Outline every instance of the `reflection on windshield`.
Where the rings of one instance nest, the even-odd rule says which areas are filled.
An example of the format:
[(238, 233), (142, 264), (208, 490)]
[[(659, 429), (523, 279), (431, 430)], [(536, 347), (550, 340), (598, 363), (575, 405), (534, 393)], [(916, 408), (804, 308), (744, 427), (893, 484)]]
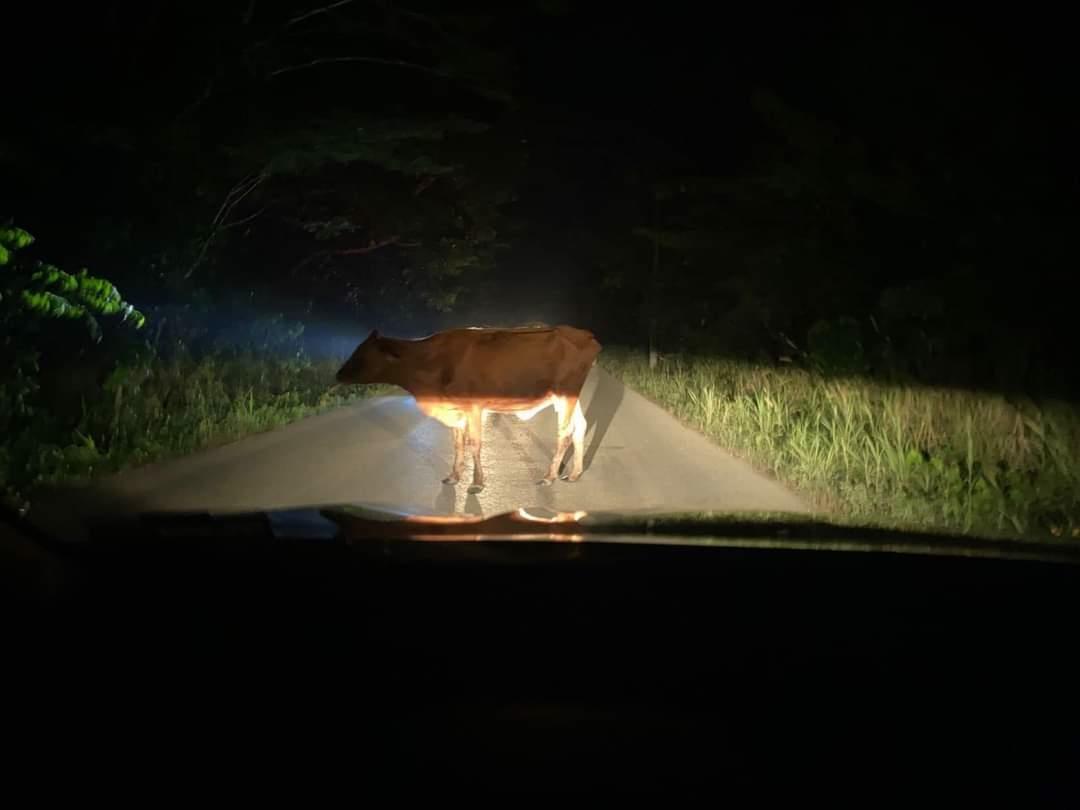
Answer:
[(345, 508), (324, 510), (323, 515), (339, 525), (344, 537), (399, 537), (417, 540), (485, 540), (494, 537), (579, 541), (583, 539), (583, 528), (581, 522), (588, 514), (583, 511), (535, 515), (523, 508), (489, 517), (462, 516), (404, 515), (396, 517), (389, 513), (376, 516), (369, 510), (358, 511)]

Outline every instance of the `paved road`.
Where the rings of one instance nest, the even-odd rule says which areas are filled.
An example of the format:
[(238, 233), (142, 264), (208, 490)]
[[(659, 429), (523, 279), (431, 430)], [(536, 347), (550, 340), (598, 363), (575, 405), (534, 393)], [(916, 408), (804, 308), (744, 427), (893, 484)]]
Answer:
[(357, 503), (418, 513), (491, 515), (521, 507), (558, 511), (731, 510), (806, 512), (807, 508), (794, 494), (709, 442), (599, 368), (593, 369), (582, 396), (588, 425), (585, 475), (575, 484), (559, 480), (547, 488), (536, 485), (549, 463), (555, 440), (555, 417), (550, 408), (526, 423), (511, 415), (490, 415), (485, 432), (484, 460), (488, 486), (479, 494), (466, 493), (471, 476), (471, 457), (460, 485), (441, 484), (452, 463), (451, 431), (421, 414), (407, 396), (387, 396), (369, 400), (185, 458), (121, 473), (94, 486), (83, 502), (99, 506), (115, 502), (139, 510), (194, 510), (227, 511)]

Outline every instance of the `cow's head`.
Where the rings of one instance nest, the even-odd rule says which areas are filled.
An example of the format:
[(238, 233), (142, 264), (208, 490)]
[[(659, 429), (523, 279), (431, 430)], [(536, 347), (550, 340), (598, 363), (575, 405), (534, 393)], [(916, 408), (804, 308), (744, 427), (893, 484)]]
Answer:
[(392, 345), (379, 336), (377, 330), (373, 330), (366, 340), (361, 343), (336, 374), (336, 381), (345, 384), (364, 384), (386, 382), (392, 382), (390, 375), (398, 357)]

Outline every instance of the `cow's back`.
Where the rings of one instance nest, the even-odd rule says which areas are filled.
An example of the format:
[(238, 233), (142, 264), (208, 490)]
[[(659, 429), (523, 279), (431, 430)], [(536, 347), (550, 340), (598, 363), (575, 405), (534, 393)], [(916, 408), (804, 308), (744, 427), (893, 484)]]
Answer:
[(562, 396), (578, 396), (601, 346), (591, 332), (566, 325), (549, 328), (485, 329), (450, 330), (430, 337), (429, 362), (440, 369), (436, 390), (430, 394), (457, 400), (539, 400), (553, 393)]

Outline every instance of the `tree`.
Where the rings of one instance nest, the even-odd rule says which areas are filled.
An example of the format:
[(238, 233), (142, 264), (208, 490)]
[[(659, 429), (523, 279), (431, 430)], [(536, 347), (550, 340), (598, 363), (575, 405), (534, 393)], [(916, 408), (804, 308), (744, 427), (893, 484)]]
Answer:
[(47, 319), (70, 319), (82, 321), (91, 337), (98, 341), (102, 337), (98, 317), (117, 316), (141, 329), (146, 318), (122, 298), (115, 286), (106, 279), (90, 275), (85, 268), (73, 274), (40, 260), (28, 263), (18, 261), (15, 253), (30, 246), (35, 240), (30, 234), (10, 223), (0, 227), (0, 265), (3, 275), (0, 281), (0, 324), (8, 341), (13, 341), (26, 326)]
[[(352, 272), (385, 255), (396, 255), (399, 277), (406, 274), (417, 306), (444, 309), (460, 299), (470, 275), (492, 263), (496, 244), (492, 223), (499, 195), (485, 199), (477, 173), (447, 152), (449, 142), (483, 135), (488, 121), (509, 103), (507, 55), (488, 31), (494, 19), (426, 4), (315, 2), (300, 10), (290, 3), (243, 0), (200, 13), (203, 4), (133, 9), (108, 6), (87, 19), (86, 41), (113, 52), (109, 60), (94, 59), (84, 71), (80, 50), (59, 53), (76, 85), (118, 87), (101, 106), (81, 105), (67, 86), (52, 88), (42, 76), (42, 88), (73, 113), (61, 123), (50, 114), (20, 117), (12, 137), (13, 165), (45, 167), (49, 182), (69, 189), (58, 204), (43, 205), (30, 221), (67, 219), (71, 253), (116, 266), (119, 282), (141, 299), (182, 298), (198, 287), (233, 289), (253, 280), (244, 267), (225, 262), (240, 253), (245, 234), (289, 242), (277, 266), (267, 267), (267, 250), (258, 255), (261, 281), (284, 274), (305, 260), (293, 289), (305, 291), (336, 275), (342, 286), (324, 285), (329, 301), (370, 296), (385, 285), (379, 274)], [(35, 179), (29, 169), (8, 188), (33, 190)], [(345, 188), (356, 176), (377, 180), (371, 187)], [(342, 93), (342, 77), (352, 77), (356, 92)], [(376, 216), (358, 217), (360, 207)]]
[(505, 207), (513, 200), (514, 168), (505, 159), (493, 161), (472, 144), (486, 136), (486, 127), (453, 119), (426, 123), (376, 122), (350, 128), (340, 117), (321, 127), (267, 145), (254, 140), (236, 151), (235, 163), (251, 169), (247, 183), (238, 185), (222, 205), (213, 237), (221, 242), (219, 253), (234, 282), (239, 280), (236, 267), (260, 267), (276, 263), (279, 282), (325, 298), (329, 305), (347, 300), (358, 316), (406, 316), (408, 310), (446, 312), (459, 304), (476, 275), (492, 269), (506, 229)]
[(43, 347), (51, 337), (69, 334), (62, 329), (63, 322), (80, 322), (84, 327), (83, 336), (99, 341), (102, 335), (101, 320), (116, 320), (142, 329), (146, 318), (123, 298), (113, 284), (105, 279), (91, 275), (84, 269), (74, 274), (42, 261), (23, 261), (16, 253), (33, 245), (34, 239), (28, 232), (8, 222), (0, 227), (0, 364), (6, 371), (6, 378), (0, 388), (0, 434), (12, 436), (17, 432), (17, 421), (31, 411), (33, 398), (39, 387), (39, 361)]

